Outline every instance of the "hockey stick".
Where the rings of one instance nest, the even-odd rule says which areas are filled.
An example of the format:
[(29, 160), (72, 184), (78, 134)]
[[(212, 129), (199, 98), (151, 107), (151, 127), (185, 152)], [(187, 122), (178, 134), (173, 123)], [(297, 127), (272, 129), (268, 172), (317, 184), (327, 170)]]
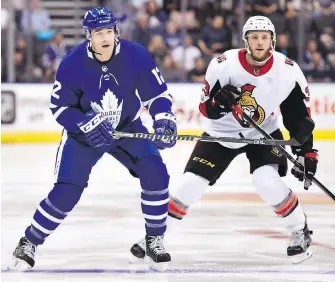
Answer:
[(168, 140), (185, 141), (193, 141), (214, 142), (218, 142), (243, 143), (247, 144), (260, 145), (269, 145), (267, 146), (282, 145), (299, 146), (301, 145), (297, 140), (293, 138), (288, 140), (280, 140), (254, 139), (243, 138), (223, 137), (202, 136), (194, 135), (159, 135), (151, 133), (134, 133), (120, 132), (116, 131), (111, 133), (112, 137), (116, 138), (120, 138), (124, 137), (129, 138), (145, 139), (149, 139), (153, 141), (155, 140), (170, 141)]
[[(246, 120), (259, 132), (267, 139), (264, 140), (274, 140), (271, 135), (270, 135), (266, 132), (259, 126), (257, 124), (251, 117), (246, 114), (240, 106), (236, 105), (232, 108), (237, 112)], [(297, 166), (300, 171), (304, 173), (304, 168), (302, 164), (301, 164), (290, 154), (278, 143), (274, 145), (279, 151), (282, 155), (283, 155), (296, 166)], [(314, 183), (322, 190), (333, 200), (335, 201), (335, 195), (330, 191), (320, 182), (314, 177), (313, 176), (312, 181)], [(307, 132), (311, 127), (308, 123), (310, 119), (307, 119), (307, 122), (305, 122), (305, 127), (304, 132), (300, 132), (300, 137), (297, 139), (305, 139), (306, 134)], [(314, 129), (314, 124), (313, 127)], [(308, 137), (309, 133), (307, 136)]]

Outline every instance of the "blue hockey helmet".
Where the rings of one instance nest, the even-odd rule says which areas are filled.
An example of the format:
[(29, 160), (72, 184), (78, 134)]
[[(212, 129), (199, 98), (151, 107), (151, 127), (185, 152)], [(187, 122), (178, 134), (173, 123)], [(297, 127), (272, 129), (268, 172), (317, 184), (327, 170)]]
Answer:
[(103, 7), (95, 7), (97, 8), (92, 8), (87, 11), (84, 16), (83, 24), (83, 28), (85, 29), (87, 39), (91, 39), (91, 35), (90, 31), (96, 29), (109, 28), (114, 27), (115, 29), (116, 34), (118, 37), (119, 31), (117, 25), (117, 20), (112, 11), (107, 8)]

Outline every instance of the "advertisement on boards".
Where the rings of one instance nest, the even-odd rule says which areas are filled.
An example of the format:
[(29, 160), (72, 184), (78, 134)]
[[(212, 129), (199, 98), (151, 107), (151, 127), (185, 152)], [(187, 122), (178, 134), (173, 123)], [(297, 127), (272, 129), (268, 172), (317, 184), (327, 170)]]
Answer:
[[(52, 84), (2, 84), (1, 98), (2, 104), (1, 114), (2, 132), (2, 142), (58, 142), (62, 128), (54, 119), (49, 108)], [(184, 83), (178, 84), (169, 83), (168, 87), (173, 97), (173, 110), (177, 119), (179, 134), (202, 134), (206, 119), (201, 114), (198, 109), (202, 88), (202, 84), (195, 83), (191, 84)], [(335, 139), (335, 84), (310, 84), (311, 100), (311, 115), (316, 124), (316, 128), (314, 133), (315, 139)], [(144, 124), (151, 130), (152, 122), (151, 117), (143, 107), (141, 118)]]

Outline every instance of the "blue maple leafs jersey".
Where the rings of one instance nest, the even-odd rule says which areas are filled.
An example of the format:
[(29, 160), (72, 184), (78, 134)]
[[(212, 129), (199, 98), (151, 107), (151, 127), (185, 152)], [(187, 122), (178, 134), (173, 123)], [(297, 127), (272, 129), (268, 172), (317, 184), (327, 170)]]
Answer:
[(97, 113), (101, 113), (113, 126), (117, 130), (126, 130), (130, 128), (133, 122), (140, 122), (140, 111), (142, 106), (147, 107), (153, 119), (157, 113), (171, 112), (171, 96), (168, 92), (166, 84), (153, 60), (152, 56), (145, 47), (136, 43), (121, 39), (116, 42), (113, 56), (109, 61), (102, 63), (97, 60), (89, 47), (90, 42), (83, 42), (70, 52), (62, 61), (57, 72), (55, 81), (51, 96), (50, 108), (58, 123), (71, 133), (79, 133), (78, 123), (84, 119), (84, 114), (92, 109)]

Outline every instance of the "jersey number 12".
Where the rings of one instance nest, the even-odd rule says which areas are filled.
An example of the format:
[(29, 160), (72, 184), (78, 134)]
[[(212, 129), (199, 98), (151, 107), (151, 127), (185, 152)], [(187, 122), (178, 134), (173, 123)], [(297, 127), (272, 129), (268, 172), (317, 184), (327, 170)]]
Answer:
[(158, 69), (158, 67), (155, 68), (151, 70), (154, 75), (156, 78), (159, 84), (160, 85), (161, 85), (165, 82)]

